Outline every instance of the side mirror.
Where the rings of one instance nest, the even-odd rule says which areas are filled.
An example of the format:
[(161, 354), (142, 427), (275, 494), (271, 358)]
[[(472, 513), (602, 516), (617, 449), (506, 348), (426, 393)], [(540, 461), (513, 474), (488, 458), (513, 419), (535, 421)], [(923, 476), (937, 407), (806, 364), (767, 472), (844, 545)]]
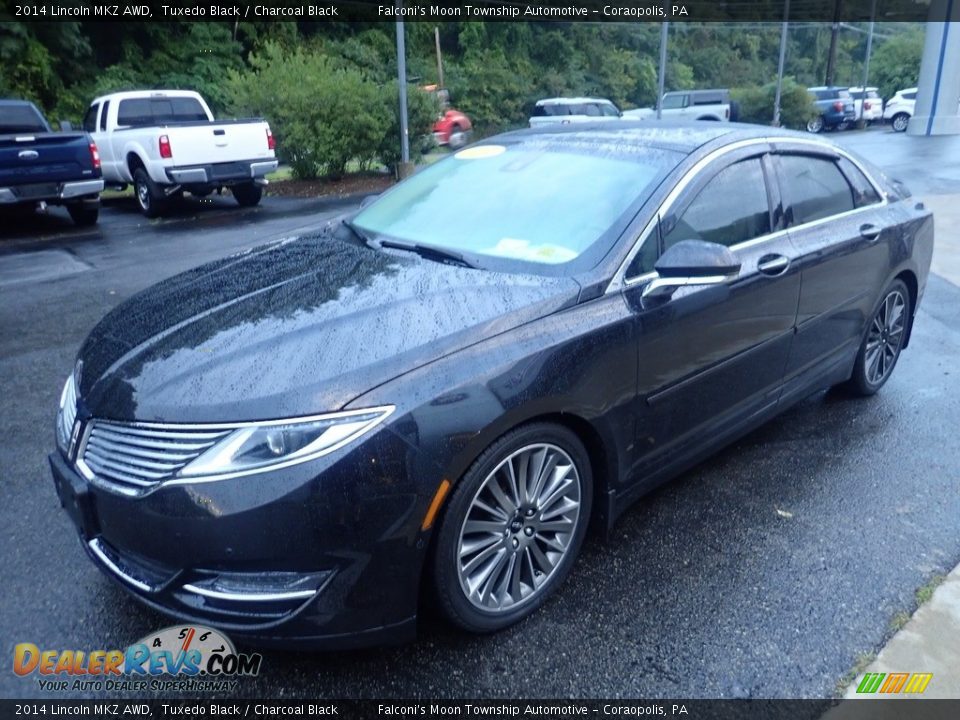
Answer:
[(715, 243), (696, 240), (685, 240), (674, 244), (659, 258), (654, 267), (659, 277), (651, 281), (641, 294), (644, 299), (669, 296), (678, 288), (683, 286), (720, 284), (736, 277), (740, 270), (741, 264), (734, 254), (725, 246)]
[(71, 122), (67, 120), (59, 120), (59, 124), (61, 131), (66, 132), (70, 132), (73, 130), (73, 126)]

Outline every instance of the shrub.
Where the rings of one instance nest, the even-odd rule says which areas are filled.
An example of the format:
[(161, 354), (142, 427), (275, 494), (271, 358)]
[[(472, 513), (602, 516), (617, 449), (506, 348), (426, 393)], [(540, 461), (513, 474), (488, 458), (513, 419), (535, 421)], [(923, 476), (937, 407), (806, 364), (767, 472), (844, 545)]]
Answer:
[[(261, 51), (250, 57), (250, 71), (229, 75), (227, 93), (234, 113), (262, 115), (269, 121), (277, 141), (279, 158), (291, 166), (294, 175), (300, 179), (342, 175), (352, 162), (365, 169), (378, 160), (389, 166), (396, 163), (400, 156), (399, 114), (397, 84), (377, 84), (361, 71), (321, 52), (300, 47), (287, 51), (275, 43), (267, 43)], [(436, 101), (411, 86), (408, 92), (408, 114), (412, 154), (429, 130), (437, 114)]]
[[(770, 125), (773, 120), (776, 83), (770, 83), (760, 87), (734, 89), (731, 94), (733, 99), (739, 104), (739, 122)], [(791, 78), (784, 78), (781, 93), (781, 126), (802, 129), (810, 119), (817, 115), (817, 110), (812, 97), (806, 89)]]

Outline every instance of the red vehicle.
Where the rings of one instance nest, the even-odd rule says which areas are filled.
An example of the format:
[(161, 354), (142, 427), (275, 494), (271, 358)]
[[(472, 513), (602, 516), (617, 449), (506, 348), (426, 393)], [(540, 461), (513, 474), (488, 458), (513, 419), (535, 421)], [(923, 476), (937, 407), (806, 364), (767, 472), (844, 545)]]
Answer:
[(446, 145), (453, 149), (460, 148), (469, 141), (472, 130), (472, 124), (470, 120), (464, 113), (450, 107), (449, 93), (446, 89), (440, 88), (436, 85), (428, 85), (423, 87), (424, 91), (436, 95), (439, 101), (442, 113), (438, 120), (434, 123), (433, 130), (434, 137), (438, 145)]

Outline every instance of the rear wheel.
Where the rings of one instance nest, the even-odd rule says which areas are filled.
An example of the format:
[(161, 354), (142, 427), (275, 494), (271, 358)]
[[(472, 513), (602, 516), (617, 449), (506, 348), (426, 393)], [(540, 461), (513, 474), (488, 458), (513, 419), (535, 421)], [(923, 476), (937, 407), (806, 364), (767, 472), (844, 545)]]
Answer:
[(910, 116), (905, 113), (897, 113), (892, 119), (892, 127), (895, 132), (904, 132), (908, 127)]
[(537, 423), (518, 428), (499, 439), (483, 453), (460, 480), (439, 527), (434, 557), (433, 580), (440, 608), (453, 623), (471, 632), (492, 632), (514, 624), (539, 608), (564, 580), (576, 559), (586, 533), (592, 497), (592, 476), (588, 456), (578, 437), (565, 427), (549, 423)]
[(82, 227), (91, 226), (97, 223), (99, 212), (99, 204), (91, 203), (76, 203), (67, 205), (67, 210), (71, 218), (75, 224)]
[(822, 116), (818, 116), (809, 120), (806, 127), (807, 131), (813, 133), (819, 133), (823, 130), (824, 124)]
[(846, 387), (857, 395), (866, 396), (875, 394), (889, 378), (896, 364), (905, 341), (909, 318), (911, 317), (911, 298), (906, 285), (900, 280), (896, 280), (886, 291), (870, 322), (868, 329), (857, 356), (851, 378), (846, 382)]
[(135, 197), (143, 215), (149, 218), (159, 217), (167, 209), (168, 203), (161, 187), (151, 179), (144, 168), (137, 168), (133, 174)]
[(231, 187), (232, 194), (237, 202), (241, 207), (249, 207), (257, 205), (261, 200), (263, 191), (261, 186), (255, 183), (251, 182), (237, 185)]

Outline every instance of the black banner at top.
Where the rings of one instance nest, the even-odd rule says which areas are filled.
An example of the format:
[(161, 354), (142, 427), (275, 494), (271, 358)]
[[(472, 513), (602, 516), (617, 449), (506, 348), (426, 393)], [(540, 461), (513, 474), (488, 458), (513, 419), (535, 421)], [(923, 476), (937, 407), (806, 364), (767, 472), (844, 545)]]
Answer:
[(110, 21), (300, 21), (361, 22), (398, 20), (432, 22), (457, 21), (574, 22), (658, 22), (801, 21), (839, 22), (875, 20), (881, 22), (925, 21), (938, 0), (776, 0), (573, 0), (530, 0), (526, 1), (504, 0), (406, 0), (400, 3), (360, 0), (122, 0), (118, 3), (95, 0), (0, 0), (0, 6), (7, 8), (0, 16), (19, 21), (97, 20)]

